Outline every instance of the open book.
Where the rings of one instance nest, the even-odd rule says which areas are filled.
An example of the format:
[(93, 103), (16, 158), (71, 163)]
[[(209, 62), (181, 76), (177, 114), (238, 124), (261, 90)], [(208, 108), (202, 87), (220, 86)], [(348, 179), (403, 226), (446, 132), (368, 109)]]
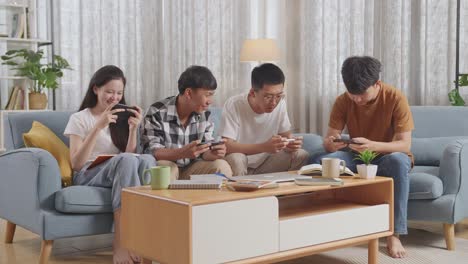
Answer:
[[(97, 156), (95, 160), (89, 160), (93, 162), (88, 166), (87, 170), (88, 170), (110, 159), (119, 154), (103, 154), (98, 156)], [(141, 154), (132, 153), (133, 155), (138, 156)]]
[[(302, 166), (297, 172), (297, 174), (301, 175), (310, 174), (316, 174), (321, 175), (322, 171), (322, 165), (320, 164), (310, 164), (308, 165)], [(355, 175), (350, 169), (346, 167), (344, 173), (350, 176), (354, 176)], [(341, 171), (342, 169), (343, 165), (342, 167), (341, 165)]]

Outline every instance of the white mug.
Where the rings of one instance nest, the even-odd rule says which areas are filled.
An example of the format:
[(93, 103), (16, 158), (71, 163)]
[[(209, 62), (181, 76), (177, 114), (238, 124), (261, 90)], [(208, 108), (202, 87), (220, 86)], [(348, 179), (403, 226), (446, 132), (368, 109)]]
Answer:
[[(322, 161), (322, 177), (329, 178), (338, 178), (342, 172), (343, 173), (344, 173), (346, 166), (346, 162), (343, 160), (336, 158), (324, 158), (320, 161)], [(340, 164), (342, 164), (343, 168), (340, 168)]]

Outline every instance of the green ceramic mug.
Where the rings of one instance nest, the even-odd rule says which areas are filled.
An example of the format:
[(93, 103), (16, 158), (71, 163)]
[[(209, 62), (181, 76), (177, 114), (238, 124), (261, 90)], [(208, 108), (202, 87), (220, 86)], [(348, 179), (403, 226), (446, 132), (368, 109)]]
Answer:
[(150, 183), (145, 180), (144, 179), (144, 184), (147, 185), (151, 184), (151, 188), (154, 190), (164, 189), (168, 189), (168, 187), (170, 183), (170, 166), (156, 166), (149, 169), (143, 170), (145, 175), (148, 171), (151, 175), (150, 179)]

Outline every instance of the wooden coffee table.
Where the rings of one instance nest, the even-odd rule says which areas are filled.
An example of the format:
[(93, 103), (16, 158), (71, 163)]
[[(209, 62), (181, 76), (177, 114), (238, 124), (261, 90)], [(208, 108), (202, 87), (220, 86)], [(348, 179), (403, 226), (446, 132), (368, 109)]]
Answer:
[(220, 190), (152, 190), (147, 186), (123, 189), (121, 216), (122, 242), (124, 246), (145, 258), (163, 263), (202, 263), (270, 263), (297, 258), (339, 248), (368, 243), (369, 263), (378, 263), (378, 238), (393, 235), (393, 182), (391, 178), (379, 177), (373, 180), (343, 177), (345, 184), (337, 187), (325, 186), (298, 186), (293, 183), (282, 183), (279, 188), (259, 190), (252, 192), (233, 192), (224, 188)]

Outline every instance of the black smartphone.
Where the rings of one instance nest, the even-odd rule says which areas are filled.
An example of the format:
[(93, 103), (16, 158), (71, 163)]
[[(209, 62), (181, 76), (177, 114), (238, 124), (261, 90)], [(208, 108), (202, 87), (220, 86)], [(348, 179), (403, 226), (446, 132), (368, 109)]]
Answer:
[(128, 120), (128, 118), (132, 116), (132, 117), (136, 116), (130, 111), (127, 110), (130, 109), (137, 110), (137, 108), (135, 107), (130, 106), (122, 104), (116, 104), (112, 109), (112, 110), (117, 109), (124, 109), (125, 111), (116, 112), (116, 113), (114, 114), (118, 116), (117, 120), (120, 121), (124, 121)]
[(338, 139), (334, 139), (333, 142), (342, 142), (348, 144), (364, 145), (362, 144), (364, 143), (360, 143), (356, 142), (352, 139), (346, 139), (336, 138)]
[(221, 145), (219, 144), (224, 144), (225, 142), (221, 140), (220, 141), (216, 141), (212, 140), (214, 141), (204, 141), (196, 145), (199, 146), (206, 144), (211, 144), (210, 147), (212, 146)]

